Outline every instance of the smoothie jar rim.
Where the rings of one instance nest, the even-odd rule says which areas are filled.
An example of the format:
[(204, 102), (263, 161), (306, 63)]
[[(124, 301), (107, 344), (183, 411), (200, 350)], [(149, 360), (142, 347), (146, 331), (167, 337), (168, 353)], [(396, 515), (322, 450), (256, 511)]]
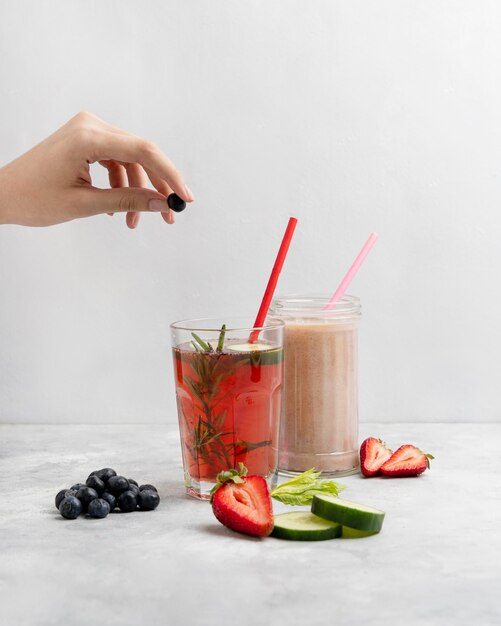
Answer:
[(323, 294), (290, 294), (292, 295), (278, 296), (273, 299), (270, 309), (270, 316), (314, 317), (327, 318), (332, 319), (357, 318), (361, 316), (361, 308), (360, 299), (356, 296), (346, 294), (338, 301), (333, 309), (329, 310), (323, 309), (330, 301), (331, 295)]

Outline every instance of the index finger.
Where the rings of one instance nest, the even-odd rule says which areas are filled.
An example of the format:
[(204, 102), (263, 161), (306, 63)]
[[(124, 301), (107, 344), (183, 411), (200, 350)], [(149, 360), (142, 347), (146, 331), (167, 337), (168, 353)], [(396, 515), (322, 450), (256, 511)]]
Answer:
[(181, 174), (167, 156), (153, 143), (135, 136), (123, 135), (108, 131), (96, 134), (93, 138), (93, 143), (94, 161), (101, 160), (109, 160), (122, 161), (130, 163), (138, 163), (159, 178), (165, 180), (174, 192), (187, 202), (192, 202), (194, 198), (192, 193), (185, 183)]

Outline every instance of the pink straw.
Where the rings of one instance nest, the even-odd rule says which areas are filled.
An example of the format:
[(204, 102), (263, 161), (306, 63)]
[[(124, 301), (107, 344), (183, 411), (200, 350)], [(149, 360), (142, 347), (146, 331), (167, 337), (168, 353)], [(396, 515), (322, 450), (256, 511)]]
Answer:
[(378, 237), (377, 233), (373, 232), (371, 234), (353, 263), (344, 277), (328, 303), (324, 308), (324, 310), (332, 310), (344, 294), (347, 288), (357, 273), (368, 254), (375, 243)]

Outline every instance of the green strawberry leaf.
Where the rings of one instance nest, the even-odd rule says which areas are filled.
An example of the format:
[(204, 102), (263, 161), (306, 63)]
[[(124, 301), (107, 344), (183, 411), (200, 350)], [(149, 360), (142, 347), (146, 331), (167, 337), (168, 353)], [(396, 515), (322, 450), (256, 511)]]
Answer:
[(236, 484), (242, 484), (246, 482), (244, 478), (247, 474), (248, 470), (241, 461), (238, 469), (233, 469), (227, 470), (220, 472), (217, 476), (217, 483), (212, 489), (210, 493), (210, 502), (212, 502), (215, 492), (221, 487), (228, 482), (232, 482)]
[(430, 467), (430, 460), (433, 460), (435, 457), (431, 454), (425, 454), (427, 465), (428, 470)]

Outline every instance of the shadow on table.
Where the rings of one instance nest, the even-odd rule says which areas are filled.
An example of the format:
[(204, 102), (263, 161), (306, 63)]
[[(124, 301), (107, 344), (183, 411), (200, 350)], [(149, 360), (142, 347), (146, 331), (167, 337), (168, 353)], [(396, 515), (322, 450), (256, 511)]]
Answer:
[(238, 533), (229, 529), (224, 526), (219, 524), (215, 525), (209, 524), (202, 524), (197, 528), (202, 532), (215, 536), (222, 537), (229, 537), (233, 538), (237, 537), (242, 540), (250, 542), (257, 542), (261, 541), (261, 537), (255, 537), (241, 533)]

